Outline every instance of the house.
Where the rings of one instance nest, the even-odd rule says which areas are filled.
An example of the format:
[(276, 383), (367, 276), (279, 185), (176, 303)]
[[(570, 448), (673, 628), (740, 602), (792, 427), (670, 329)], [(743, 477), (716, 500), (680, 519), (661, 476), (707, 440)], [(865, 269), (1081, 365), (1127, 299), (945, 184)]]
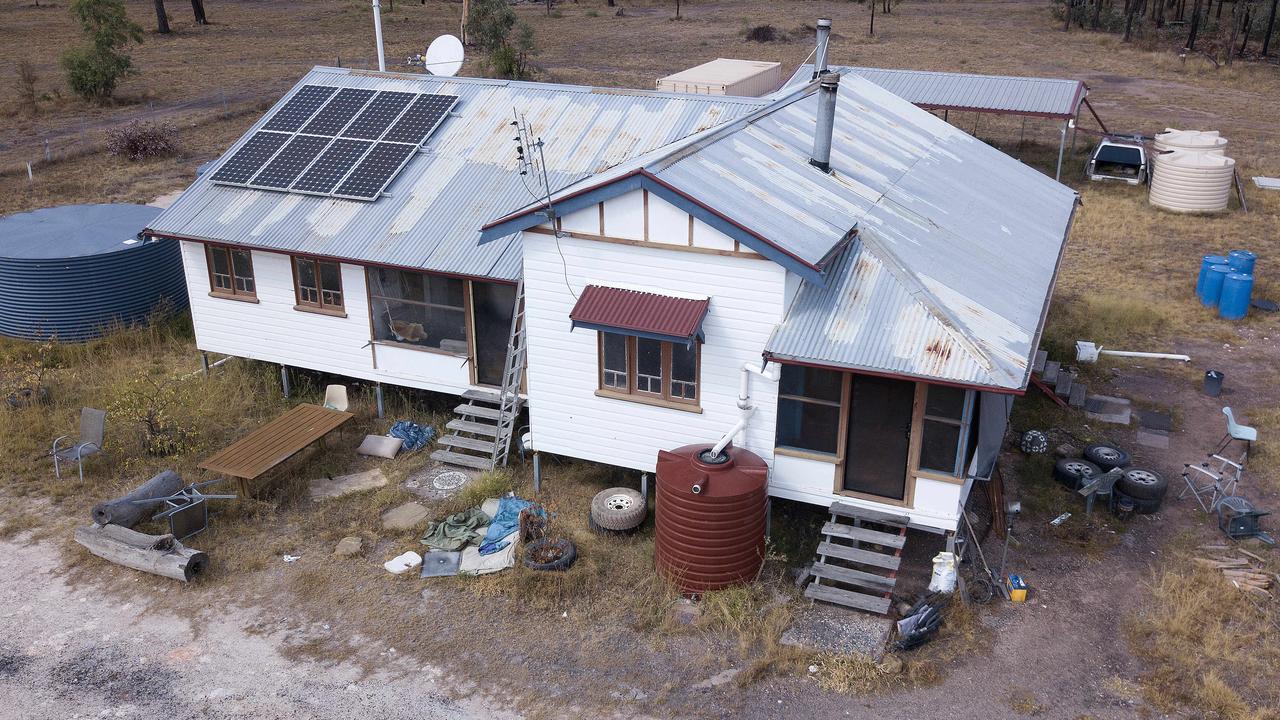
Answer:
[[(860, 77), (835, 74), (761, 98), (718, 97), (316, 68), (148, 229), (151, 235), (181, 240), (199, 349), (464, 396), (450, 447), (484, 449), (495, 434), (482, 421), (511, 422), (502, 399), (515, 393), (504, 371), (510, 342), (527, 358), (524, 384), (534, 449), (651, 472), (659, 450), (725, 438), (769, 462), (771, 495), (825, 506), (837, 500), (906, 514), (915, 528), (952, 533), (973, 478), (987, 477), (1003, 436), (1010, 398), (1025, 391), (1077, 199), (1076, 193)], [(411, 150), (351, 148), (363, 135), (384, 143), (416, 107), (431, 104), (448, 109), (412, 122)], [(380, 101), (392, 130), (368, 116)]]

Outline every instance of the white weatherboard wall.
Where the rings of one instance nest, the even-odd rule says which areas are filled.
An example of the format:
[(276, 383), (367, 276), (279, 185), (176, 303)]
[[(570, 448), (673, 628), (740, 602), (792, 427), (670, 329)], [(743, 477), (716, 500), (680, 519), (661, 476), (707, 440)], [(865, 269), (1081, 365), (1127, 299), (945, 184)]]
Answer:
[[(689, 217), (669, 206), (655, 211), (661, 201), (649, 196), (649, 245), (641, 246), (576, 237), (556, 237), (528, 231), (523, 235), (528, 351), (528, 395), (535, 449), (645, 471), (654, 470), (657, 452), (695, 443), (714, 443), (741, 418), (736, 404), (743, 363), (760, 364), (765, 343), (782, 316), (786, 273), (782, 267), (764, 259), (671, 249), (665, 245), (688, 243)], [(704, 326), (706, 341), (701, 348), (700, 413), (596, 396), (598, 381), (597, 333), (586, 329), (572, 330), (569, 315), (582, 289), (589, 284), (635, 288), (662, 294), (710, 296), (711, 300)], [(753, 375), (749, 391), (757, 409), (740, 445), (771, 461), (776, 417), (777, 384)], [(605, 226), (608, 236), (637, 239), (643, 238), (643, 202), (638, 192), (605, 205)], [(565, 226), (599, 234), (599, 208), (594, 207), (564, 221)]]
[(341, 265), (346, 318), (295, 310), (296, 300), (290, 255), (252, 250), (252, 258), (258, 303), (211, 297), (204, 245), (182, 241), (182, 251), (197, 345), (200, 350), (337, 374), (360, 379), (456, 394), (471, 388), (468, 367), (463, 357), (380, 344), (376, 346), (377, 369), (368, 343), (371, 336), (364, 267), (345, 263)]
[[(876, 502), (859, 497), (834, 494), (837, 480), (835, 463), (786, 455), (776, 455), (772, 464), (770, 494), (783, 498), (823, 505), (828, 505), (835, 500), (870, 509), (907, 514), (914, 525), (950, 531), (955, 531), (959, 517), (959, 502), (963, 484), (941, 481), (922, 477), (908, 478), (908, 483), (916, 483), (912, 507), (905, 508), (897, 505)], [(850, 462), (857, 462), (857, 458), (850, 458)]]

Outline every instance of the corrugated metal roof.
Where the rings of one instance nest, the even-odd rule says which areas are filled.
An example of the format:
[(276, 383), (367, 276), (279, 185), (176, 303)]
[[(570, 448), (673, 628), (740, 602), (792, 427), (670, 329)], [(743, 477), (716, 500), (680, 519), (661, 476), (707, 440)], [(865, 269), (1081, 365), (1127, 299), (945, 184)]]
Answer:
[[(561, 187), (669, 143), (743, 115), (768, 103), (760, 98), (715, 97), (470, 78), (446, 78), (427, 75), (382, 73), (318, 67), (310, 72), (272, 108), (272, 112), (307, 84), (458, 95), (459, 102), (451, 114), (376, 203), (214, 185), (207, 172), (149, 227), (154, 233), (471, 276), (515, 280), (520, 274), (521, 253), (518, 236), (480, 246), (478, 242), (480, 225), (504, 210), (523, 205), (534, 198), (518, 176), (511, 124), (516, 109), (525, 115), (534, 132), (542, 137), (551, 187)], [(269, 111), (223, 157), (229, 157), (271, 115)]]
[[(919, 106), (930, 109), (947, 109), (1044, 116), (1064, 119), (1074, 117), (1086, 92), (1084, 84), (1077, 80), (875, 68), (832, 66), (833, 71), (854, 73)], [(812, 63), (800, 66), (786, 84), (783, 89), (810, 83), (814, 68)]]
[(709, 299), (682, 298), (622, 288), (588, 285), (583, 290), (570, 314), (571, 321), (576, 325), (612, 328), (649, 335), (688, 340), (700, 334), (702, 323), (709, 306)]

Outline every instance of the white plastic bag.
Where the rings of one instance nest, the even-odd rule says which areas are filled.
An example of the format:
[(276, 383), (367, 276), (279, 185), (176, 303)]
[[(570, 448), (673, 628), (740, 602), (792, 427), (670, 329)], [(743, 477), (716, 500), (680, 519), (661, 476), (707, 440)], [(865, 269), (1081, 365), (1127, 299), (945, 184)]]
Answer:
[(933, 559), (933, 570), (931, 580), (928, 587), (929, 591), (949, 593), (954, 592), (957, 582), (957, 575), (958, 557), (953, 553), (944, 551), (937, 554)]

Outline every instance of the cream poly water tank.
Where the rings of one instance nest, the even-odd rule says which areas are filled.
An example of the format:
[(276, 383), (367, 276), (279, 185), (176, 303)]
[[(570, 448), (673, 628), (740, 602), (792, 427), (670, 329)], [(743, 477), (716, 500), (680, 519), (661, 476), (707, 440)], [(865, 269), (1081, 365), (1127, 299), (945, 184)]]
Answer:
[(1221, 155), (1225, 152), (1225, 148), (1228, 143), (1227, 139), (1223, 138), (1218, 131), (1179, 130), (1168, 128), (1163, 132), (1155, 135), (1154, 146), (1157, 152), (1176, 150), (1199, 152), (1209, 152)]
[(1153, 205), (1179, 212), (1218, 212), (1226, 209), (1234, 179), (1235, 161), (1221, 153), (1175, 150), (1170, 152), (1157, 153), (1153, 157), (1153, 173), (1150, 185), (1150, 201)]

